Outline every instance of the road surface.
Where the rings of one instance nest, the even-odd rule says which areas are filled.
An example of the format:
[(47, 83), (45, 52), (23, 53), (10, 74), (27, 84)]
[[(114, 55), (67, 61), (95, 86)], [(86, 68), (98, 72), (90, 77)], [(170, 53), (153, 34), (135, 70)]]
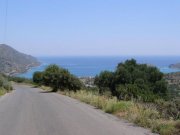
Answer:
[(21, 85), (14, 85), (15, 89), (13, 92), (6, 95), (0, 98), (0, 135), (154, 135), (150, 131), (133, 125), (117, 118), (111, 115), (105, 113), (90, 106), (80, 102), (76, 100), (59, 94), (53, 93), (44, 93), (41, 89), (33, 88), (29, 86)]

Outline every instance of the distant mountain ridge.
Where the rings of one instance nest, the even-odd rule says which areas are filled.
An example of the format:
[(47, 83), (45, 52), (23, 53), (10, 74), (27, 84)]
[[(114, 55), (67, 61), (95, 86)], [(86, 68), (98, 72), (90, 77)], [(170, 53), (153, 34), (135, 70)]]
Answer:
[(35, 57), (19, 52), (13, 48), (5, 44), (0, 44), (0, 72), (6, 74), (6, 75), (10, 75), (18, 73), (26, 72), (29, 68), (33, 67), (41, 65), (40, 64), (40, 63)]

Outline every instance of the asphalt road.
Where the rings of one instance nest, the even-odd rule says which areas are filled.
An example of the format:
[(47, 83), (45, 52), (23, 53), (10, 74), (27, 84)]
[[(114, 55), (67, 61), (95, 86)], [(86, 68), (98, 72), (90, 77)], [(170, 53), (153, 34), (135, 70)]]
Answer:
[(15, 91), (4, 96), (0, 98), (0, 135), (152, 135), (148, 130), (138, 127), (134, 126), (134, 125), (119, 119), (111, 115), (105, 113), (90, 106), (65, 96), (54, 93), (45, 93), (41, 90), (36, 88), (31, 88), (30, 86), (20, 85), (15, 85)]

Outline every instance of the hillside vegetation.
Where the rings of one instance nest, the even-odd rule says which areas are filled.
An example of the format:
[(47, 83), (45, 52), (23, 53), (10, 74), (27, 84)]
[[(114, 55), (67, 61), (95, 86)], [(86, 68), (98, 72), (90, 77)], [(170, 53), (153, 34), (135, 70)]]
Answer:
[(114, 72), (106, 71), (101, 72), (100, 74), (95, 77), (95, 83), (99, 88), (101, 93), (102, 92), (108, 91), (112, 93), (112, 95), (117, 97), (118, 99), (125, 100), (135, 99), (145, 101), (154, 101), (155, 99), (162, 98), (164, 99), (167, 98), (168, 91), (166, 82), (163, 78), (163, 73), (162, 73), (155, 67), (149, 66), (145, 64), (137, 64), (135, 60), (133, 58), (132, 60), (128, 60), (123, 63), (118, 64), (117, 68)]
[(30, 67), (38, 66), (40, 64), (37, 60), (37, 59), (29, 55), (24, 54), (17, 51), (11, 47), (7, 45), (3, 44), (0, 44), (0, 73), (3, 73), (7, 75), (11, 75), (15, 73), (19, 73), (27, 71)]
[(5, 93), (9, 92), (13, 89), (11, 84), (6, 76), (2, 74), (0, 74), (0, 96), (5, 94)]
[(40, 85), (44, 85), (52, 87), (53, 91), (55, 92), (59, 90), (74, 90), (72, 91), (80, 90), (82, 86), (82, 84), (78, 78), (70, 73), (68, 70), (61, 68), (56, 65), (49, 65), (44, 72), (35, 72), (33, 76), (33, 81), (38, 84)]
[(101, 109), (108, 113), (114, 114), (122, 118), (124, 118), (139, 125), (143, 127), (150, 128), (154, 132), (159, 133), (162, 135), (179, 135), (180, 131), (180, 100), (172, 97), (170, 94), (169, 87), (167, 83), (164, 78), (164, 75), (155, 67), (149, 66), (145, 64), (138, 64), (133, 58), (132, 60), (128, 60), (123, 63), (119, 63), (115, 71), (114, 72), (108, 71), (103, 71), (95, 77), (95, 83), (97, 87), (89, 88), (83, 86), (78, 78), (73, 75), (65, 69), (60, 68), (56, 65), (51, 65), (43, 72), (38, 72), (34, 73), (33, 80), (36, 84), (41, 85), (45, 85), (51, 87), (53, 91), (59, 91), (63, 94), (72, 97)]
[[(100, 94), (96, 91), (92, 90), (81, 90), (76, 92), (70, 91), (66, 91), (60, 92), (63, 94), (79, 100), (86, 103), (96, 107), (96, 108), (101, 109), (105, 112), (108, 113), (113, 114), (121, 118), (123, 118), (138, 125), (146, 128), (150, 128), (153, 132), (158, 133), (161, 135), (180, 135), (180, 121), (177, 119), (172, 118), (170, 115), (166, 116), (168, 108), (170, 107), (172, 110), (172, 107), (169, 106), (162, 106), (161, 104), (157, 103), (158, 104), (154, 103), (149, 104), (140, 102), (136, 102), (132, 100), (129, 101), (119, 100), (115, 97), (111, 96), (107, 96), (106, 94)], [(160, 107), (163, 111), (159, 111), (158, 107)], [(164, 102), (165, 104), (168, 103), (161, 100), (161, 101), (158, 102)], [(169, 113), (173, 111), (169, 110)]]

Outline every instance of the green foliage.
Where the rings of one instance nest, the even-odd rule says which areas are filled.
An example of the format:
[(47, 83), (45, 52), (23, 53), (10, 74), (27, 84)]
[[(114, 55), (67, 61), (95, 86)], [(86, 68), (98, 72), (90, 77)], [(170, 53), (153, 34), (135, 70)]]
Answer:
[(95, 78), (95, 84), (99, 87), (101, 94), (103, 91), (103, 89), (111, 91), (112, 94), (120, 99), (122, 99), (129, 100), (133, 98), (144, 101), (153, 101), (157, 98), (167, 98), (167, 85), (164, 79), (163, 80), (163, 75), (156, 67), (152, 67), (145, 64), (138, 64), (137, 65), (136, 60), (132, 59), (133, 60), (128, 60), (123, 63), (119, 63), (115, 72), (111, 72), (107, 71), (102, 72), (97, 76)]
[(176, 133), (177, 131), (173, 123), (163, 123), (159, 124), (155, 127), (154, 127), (153, 131), (160, 133), (160, 135), (179, 135), (179, 133)]
[(68, 81), (69, 85), (68, 83), (68, 89), (71, 90), (75, 91), (81, 89), (82, 85), (82, 84), (79, 79), (74, 76), (75, 75), (70, 75), (69, 78), (69, 83)]
[(33, 82), (38, 83), (36, 84), (41, 84), (43, 81), (43, 73), (38, 71), (34, 73), (33, 76)]
[(21, 77), (12, 76), (8, 76), (8, 80), (11, 81), (18, 83), (28, 83), (29, 84), (33, 83), (31, 79), (29, 79)]
[[(121, 66), (119, 66), (115, 72), (115, 79), (114, 77), (115, 84), (128, 84), (132, 82), (132, 78), (130, 72), (127, 71), (129, 70), (125, 67)], [(131, 68), (130, 70), (132, 70)]]
[(7, 92), (11, 91), (13, 89), (10, 82), (8, 80), (6, 76), (1, 74), (0, 75), (0, 95), (2, 95)]
[(130, 108), (131, 106), (132, 108), (133, 104), (132, 102), (123, 101), (119, 101), (116, 99), (112, 99), (110, 100), (109, 100), (104, 108), (104, 111), (108, 113), (115, 113), (119, 111), (123, 112), (127, 112)]
[(37, 84), (44, 84), (44, 85), (52, 87), (54, 92), (58, 91), (59, 90), (64, 90), (66, 89), (75, 91), (81, 89), (82, 84), (81, 83), (79, 79), (73, 75), (67, 70), (59, 67), (60, 66), (54, 65), (49, 65), (45, 70), (44, 72), (35, 72), (33, 76), (33, 81)]
[(102, 93), (106, 90), (104, 89), (110, 88), (108, 89), (112, 89), (113, 83), (112, 81), (114, 76), (113, 73), (114, 72), (105, 71), (103, 72), (101, 72), (100, 75), (95, 77), (95, 84), (99, 87), (100, 91), (98, 92)]

